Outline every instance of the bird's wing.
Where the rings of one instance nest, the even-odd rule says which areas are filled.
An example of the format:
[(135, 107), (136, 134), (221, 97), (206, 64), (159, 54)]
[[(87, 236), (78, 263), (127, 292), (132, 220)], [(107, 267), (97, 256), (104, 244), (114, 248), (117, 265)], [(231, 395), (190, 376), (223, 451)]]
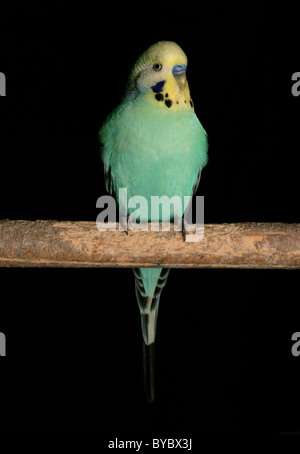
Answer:
[(194, 183), (192, 190), (192, 197), (194, 196), (199, 186), (201, 175), (201, 168), (198, 173), (197, 177)]
[(111, 196), (112, 194), (112, 186), (111, 169), (109, 165), (104, 164), (104, 179), (105, 187), (107, 191)]
[[(196, 179), (193, 186), (192, 191), (192, 197), (194, 196), (199, 186), (201, 176), (201, 172), (202, 168), (200, 168)], [(204, 130), (205, 134), (205, 145), (207, 151), (208, 145), (208, 137), (206, 132)]]

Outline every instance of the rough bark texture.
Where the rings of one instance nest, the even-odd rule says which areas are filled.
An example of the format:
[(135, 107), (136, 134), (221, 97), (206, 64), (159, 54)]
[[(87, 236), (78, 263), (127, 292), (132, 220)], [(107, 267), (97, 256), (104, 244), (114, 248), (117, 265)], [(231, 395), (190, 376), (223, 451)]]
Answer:
[(184, 268), (248, 268), (293, 269), (300, 268), (300, 224), (261, 223), (213, 224), (205, 225), (204, 238), (199, 242), (185, 242), (181, 232), (128, 231), (128, 235), (120, 230), (113, 231), (99, 232), (94, 222), (74, 222), (5, 220), (0, 222), (0, 266), (5, 267), (161, 267)]

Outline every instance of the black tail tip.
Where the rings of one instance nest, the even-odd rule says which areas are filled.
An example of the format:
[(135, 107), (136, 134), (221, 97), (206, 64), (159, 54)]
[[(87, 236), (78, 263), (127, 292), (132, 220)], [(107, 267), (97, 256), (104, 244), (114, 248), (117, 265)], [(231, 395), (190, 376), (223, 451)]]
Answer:
[(144, 382), (144, 388), (146, 399), (148, 403), (152, 403), (154, 401), (155, 393), (155, 369), (154, 371), (155, 365), (155, 355), (154, 357), (155, 350), (154, 343), (147, 346), (143, 340), (143, 360)]

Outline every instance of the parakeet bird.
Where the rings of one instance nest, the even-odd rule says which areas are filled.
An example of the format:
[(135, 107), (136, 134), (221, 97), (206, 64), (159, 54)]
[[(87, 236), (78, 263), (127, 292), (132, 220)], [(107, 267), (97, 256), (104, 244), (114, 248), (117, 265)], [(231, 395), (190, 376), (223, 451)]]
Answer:
[[(183, 201), (184, 196), (192, 196), (198, 188), (202, 168), (206, 165), (208, 148), (207, 135), (195, 113), (186, 77), (187, 58), (184, 52), (175, 42), (161, 41), (151, 46), (139, 57), (130, 74), (124, 96), (120, 104), (108, 117), (99, 132), (100, 141), (102, 145), (102, 157), (107, 191), (114, 197), (119, 206), (125, 203), (119, 199), (119, 188), (127, 188), (128, 199), (137, 195), (146, 197), (149, 207), (140, 214), (140, 222), (157, 221), (165, 221), (166, 214), (160, 210), (157, 219), (151, 218), (151, 196), (166, 196), (171, 198), (177, 194)], [(155, 268), (134, 268), (136, 296), (140, 311), (144, 348), (144, 370), (145, 388), (148, 401), (153, 401), (154, 394), (153, 358), (159, 300), (169, 273), (169, 269)], [(172, 222), (175, 216), (174, 211), (168, 216)], [(184, 207), (179, 216), (183, 217)]]

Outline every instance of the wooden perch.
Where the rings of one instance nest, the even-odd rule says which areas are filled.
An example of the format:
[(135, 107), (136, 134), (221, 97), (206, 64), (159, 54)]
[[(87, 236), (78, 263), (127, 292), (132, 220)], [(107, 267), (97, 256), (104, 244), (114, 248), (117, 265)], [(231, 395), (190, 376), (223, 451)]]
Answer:
[(161, 267), (184, 268), (240, 268), (293, 269), (300, 268), (300, 224), (264, 223), (206, 224), (203, 241), (190, 243), (184, 242), (181, 232), (170, 231), (164, 232), (139, 231), (135, 232), (129, 230), (128, 235), (120, 230), (101, 232), (97, 230), (95, 222), (63, 222), (39, 220), (38, 221), (6, 220), (0, 222), (0, 266), (5, 267)]

